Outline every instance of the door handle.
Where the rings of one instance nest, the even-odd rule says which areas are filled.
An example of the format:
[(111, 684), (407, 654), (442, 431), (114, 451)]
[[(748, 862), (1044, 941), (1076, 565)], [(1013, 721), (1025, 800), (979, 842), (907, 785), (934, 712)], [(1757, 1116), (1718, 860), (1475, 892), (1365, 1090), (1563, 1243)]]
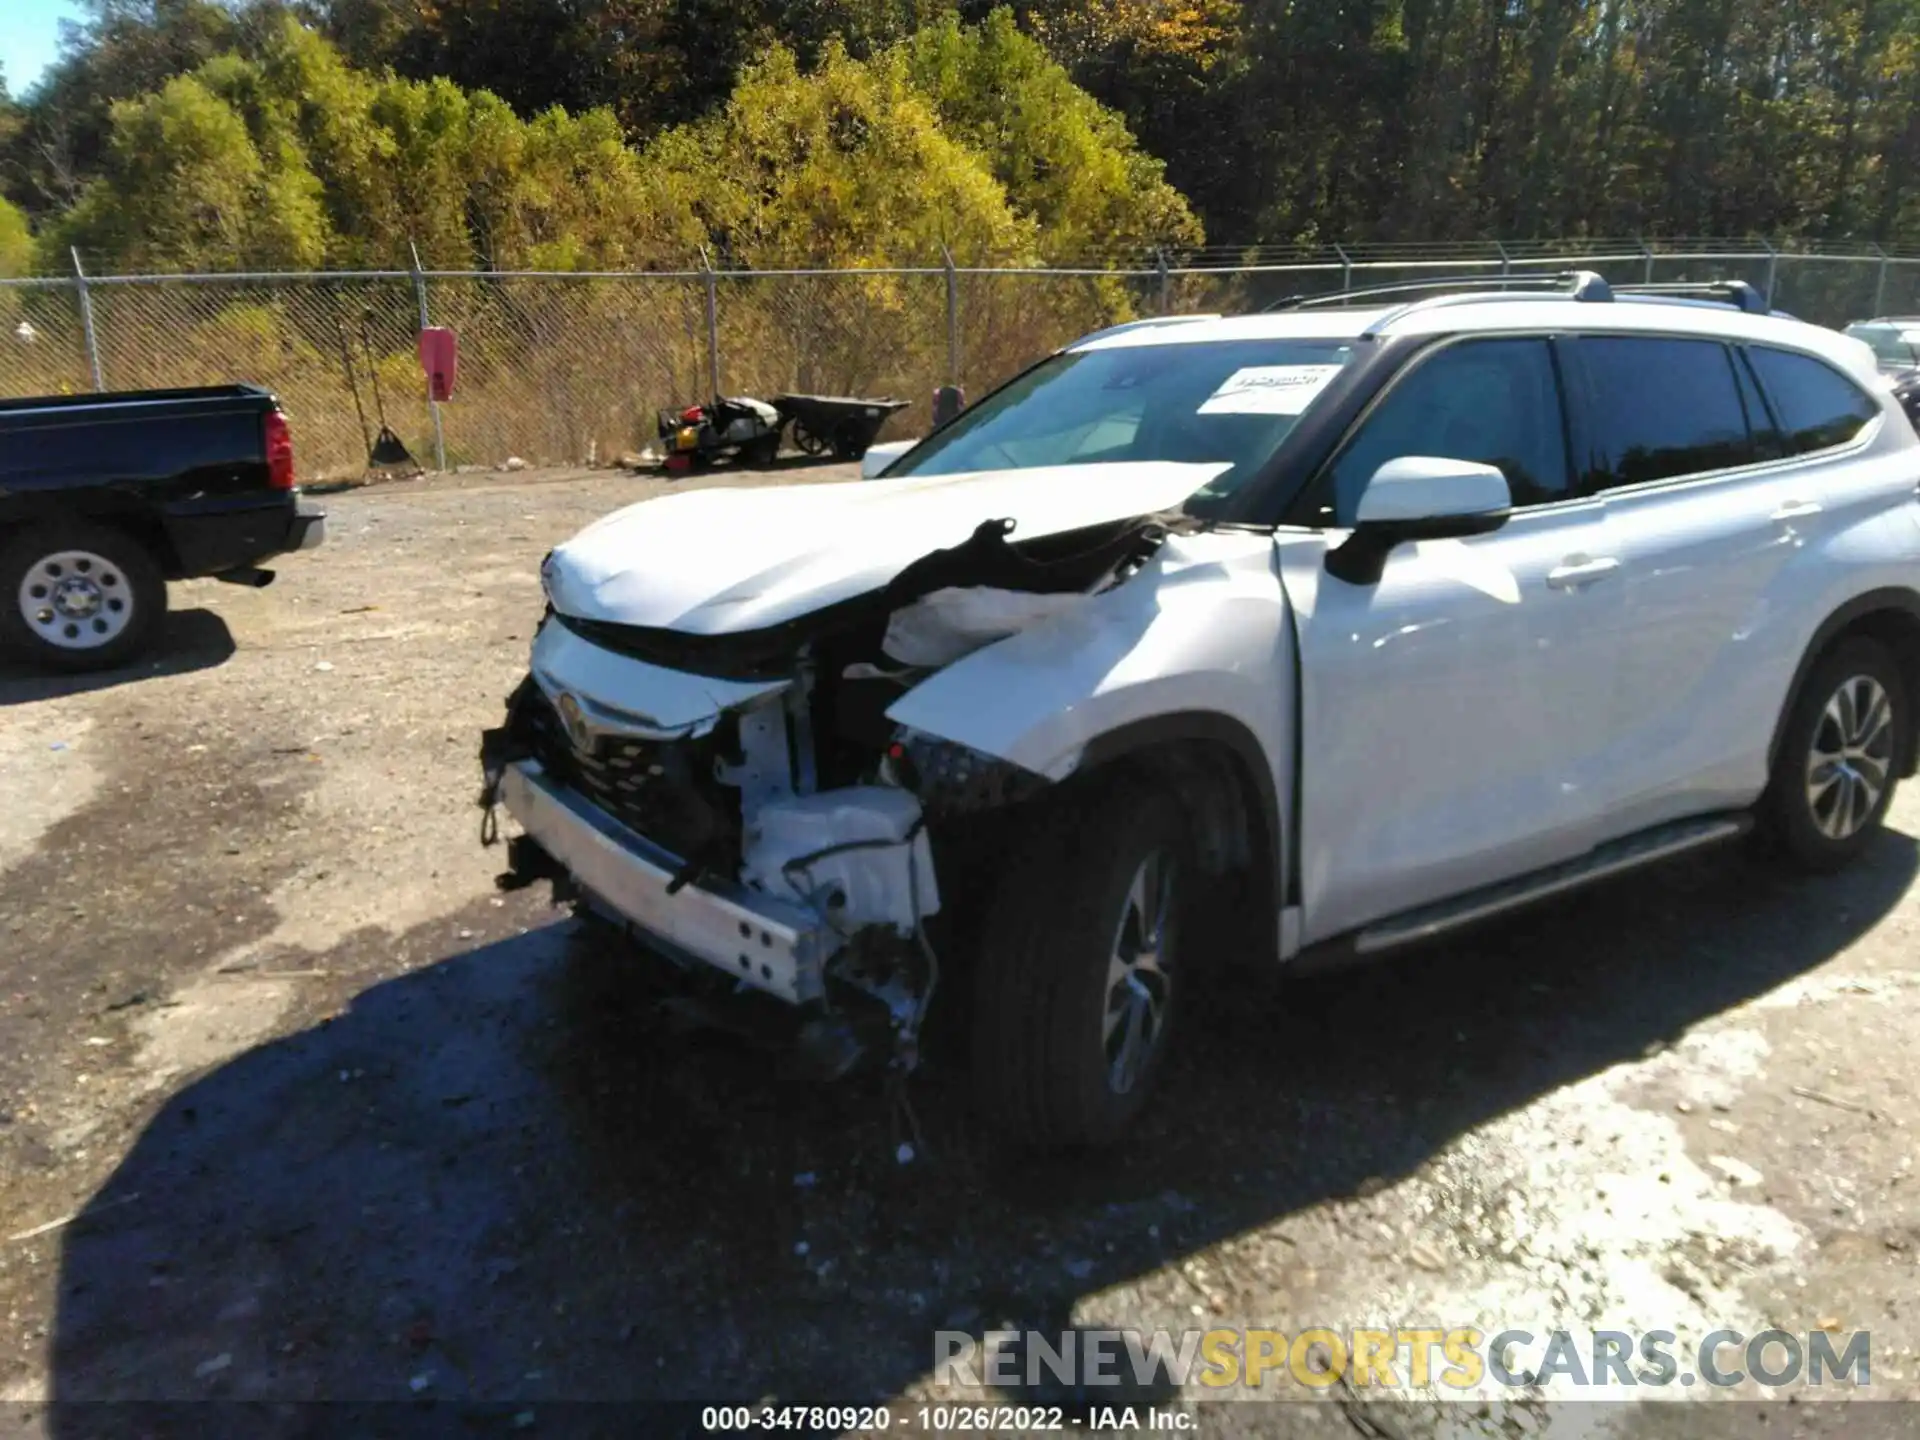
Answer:
[(1816, 515), (1822, 512), (1823, 507), (1817, 502), (1809, 501), (1788, 501), (1775, 510), (1770, 517), (1773, 521), (1783, 523)]
[(1548, 572), (1546, 579), (1548, 587), (1561, 590), (1574, 589), (1603, 580), (1620, 568), (1620, 560), (1612, 557), (1595, 558), (1570, 558)]

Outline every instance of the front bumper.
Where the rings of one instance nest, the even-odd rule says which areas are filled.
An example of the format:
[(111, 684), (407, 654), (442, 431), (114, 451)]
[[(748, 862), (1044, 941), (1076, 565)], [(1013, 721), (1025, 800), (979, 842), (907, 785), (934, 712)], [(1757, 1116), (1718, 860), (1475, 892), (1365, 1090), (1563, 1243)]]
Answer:
[(516, 821), (597, 903), (629, 922), (646, 941), (683, 958), (703, 962), (748, 985), (795, 1005), (821, 997), (823, 967), (839, 939), (810, 912), (729, 884), (691, 884), (669, 889), (683, 862), (551, 780), (536, 760), (509, 762), (501, 776), (499, 798)]

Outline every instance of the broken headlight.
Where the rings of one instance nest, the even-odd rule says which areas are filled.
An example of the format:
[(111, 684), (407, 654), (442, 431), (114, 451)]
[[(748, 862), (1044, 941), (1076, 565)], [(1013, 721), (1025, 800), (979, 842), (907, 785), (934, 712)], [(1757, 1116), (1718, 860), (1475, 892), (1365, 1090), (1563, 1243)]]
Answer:
[(917, 795), (929, 819), (980, 812), (1019, 803), (1048, 784), (1046, 777), (1014, 763), (957, 743), (901, 726), (886, 751), (881, 764), (881, 779)]

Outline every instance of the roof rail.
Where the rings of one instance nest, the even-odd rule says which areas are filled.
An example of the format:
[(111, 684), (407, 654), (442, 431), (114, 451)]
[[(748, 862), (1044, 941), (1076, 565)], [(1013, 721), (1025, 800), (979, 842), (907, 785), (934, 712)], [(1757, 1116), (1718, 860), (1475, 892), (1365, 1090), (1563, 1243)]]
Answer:
[(1221, 315), (1214, 313), (1150, 317), (1122, 323), (1081, 336), (1062, 349), (1070, 349), (1091, 341), (1130, 331), (1168, 325), (1220, 319)]
[(1593, 271), (1574, 270), (1542, 275), (1463, 276), (1437, 277), (1414, 281), (1346, 289), (1333, 292), (1287, 296), (1265, 307), (1266, 312), (1350, 303), (1358, 300), (1421, 292), (1471, 292), (1544, 291), (1584, 301), (1605, 302), (1613, 297), (1606, 280)]
[(1701, 299), (1731, 304), (1745, 312), (1763, 315), (1772, 313), (1772, 308), (1763, 294), (1741, 279), (1697, 282), (1667, 282), (1623, 285), (1617, 288), (1621, 295)]

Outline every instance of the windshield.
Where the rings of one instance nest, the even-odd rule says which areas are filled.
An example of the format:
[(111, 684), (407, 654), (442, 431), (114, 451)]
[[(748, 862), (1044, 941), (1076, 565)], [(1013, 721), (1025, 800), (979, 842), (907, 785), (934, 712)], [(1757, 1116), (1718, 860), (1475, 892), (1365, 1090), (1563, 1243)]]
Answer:
[(1208, 499), (1224, 495), (1257, 470), (1355, 353), (1352, 341), (1264, 339), (1120, 346), (1056, 355), (985, 400), (887, 469), (887, 477), (1148, 460), (1225, 464), (1228, 468), (1203, 488)]

